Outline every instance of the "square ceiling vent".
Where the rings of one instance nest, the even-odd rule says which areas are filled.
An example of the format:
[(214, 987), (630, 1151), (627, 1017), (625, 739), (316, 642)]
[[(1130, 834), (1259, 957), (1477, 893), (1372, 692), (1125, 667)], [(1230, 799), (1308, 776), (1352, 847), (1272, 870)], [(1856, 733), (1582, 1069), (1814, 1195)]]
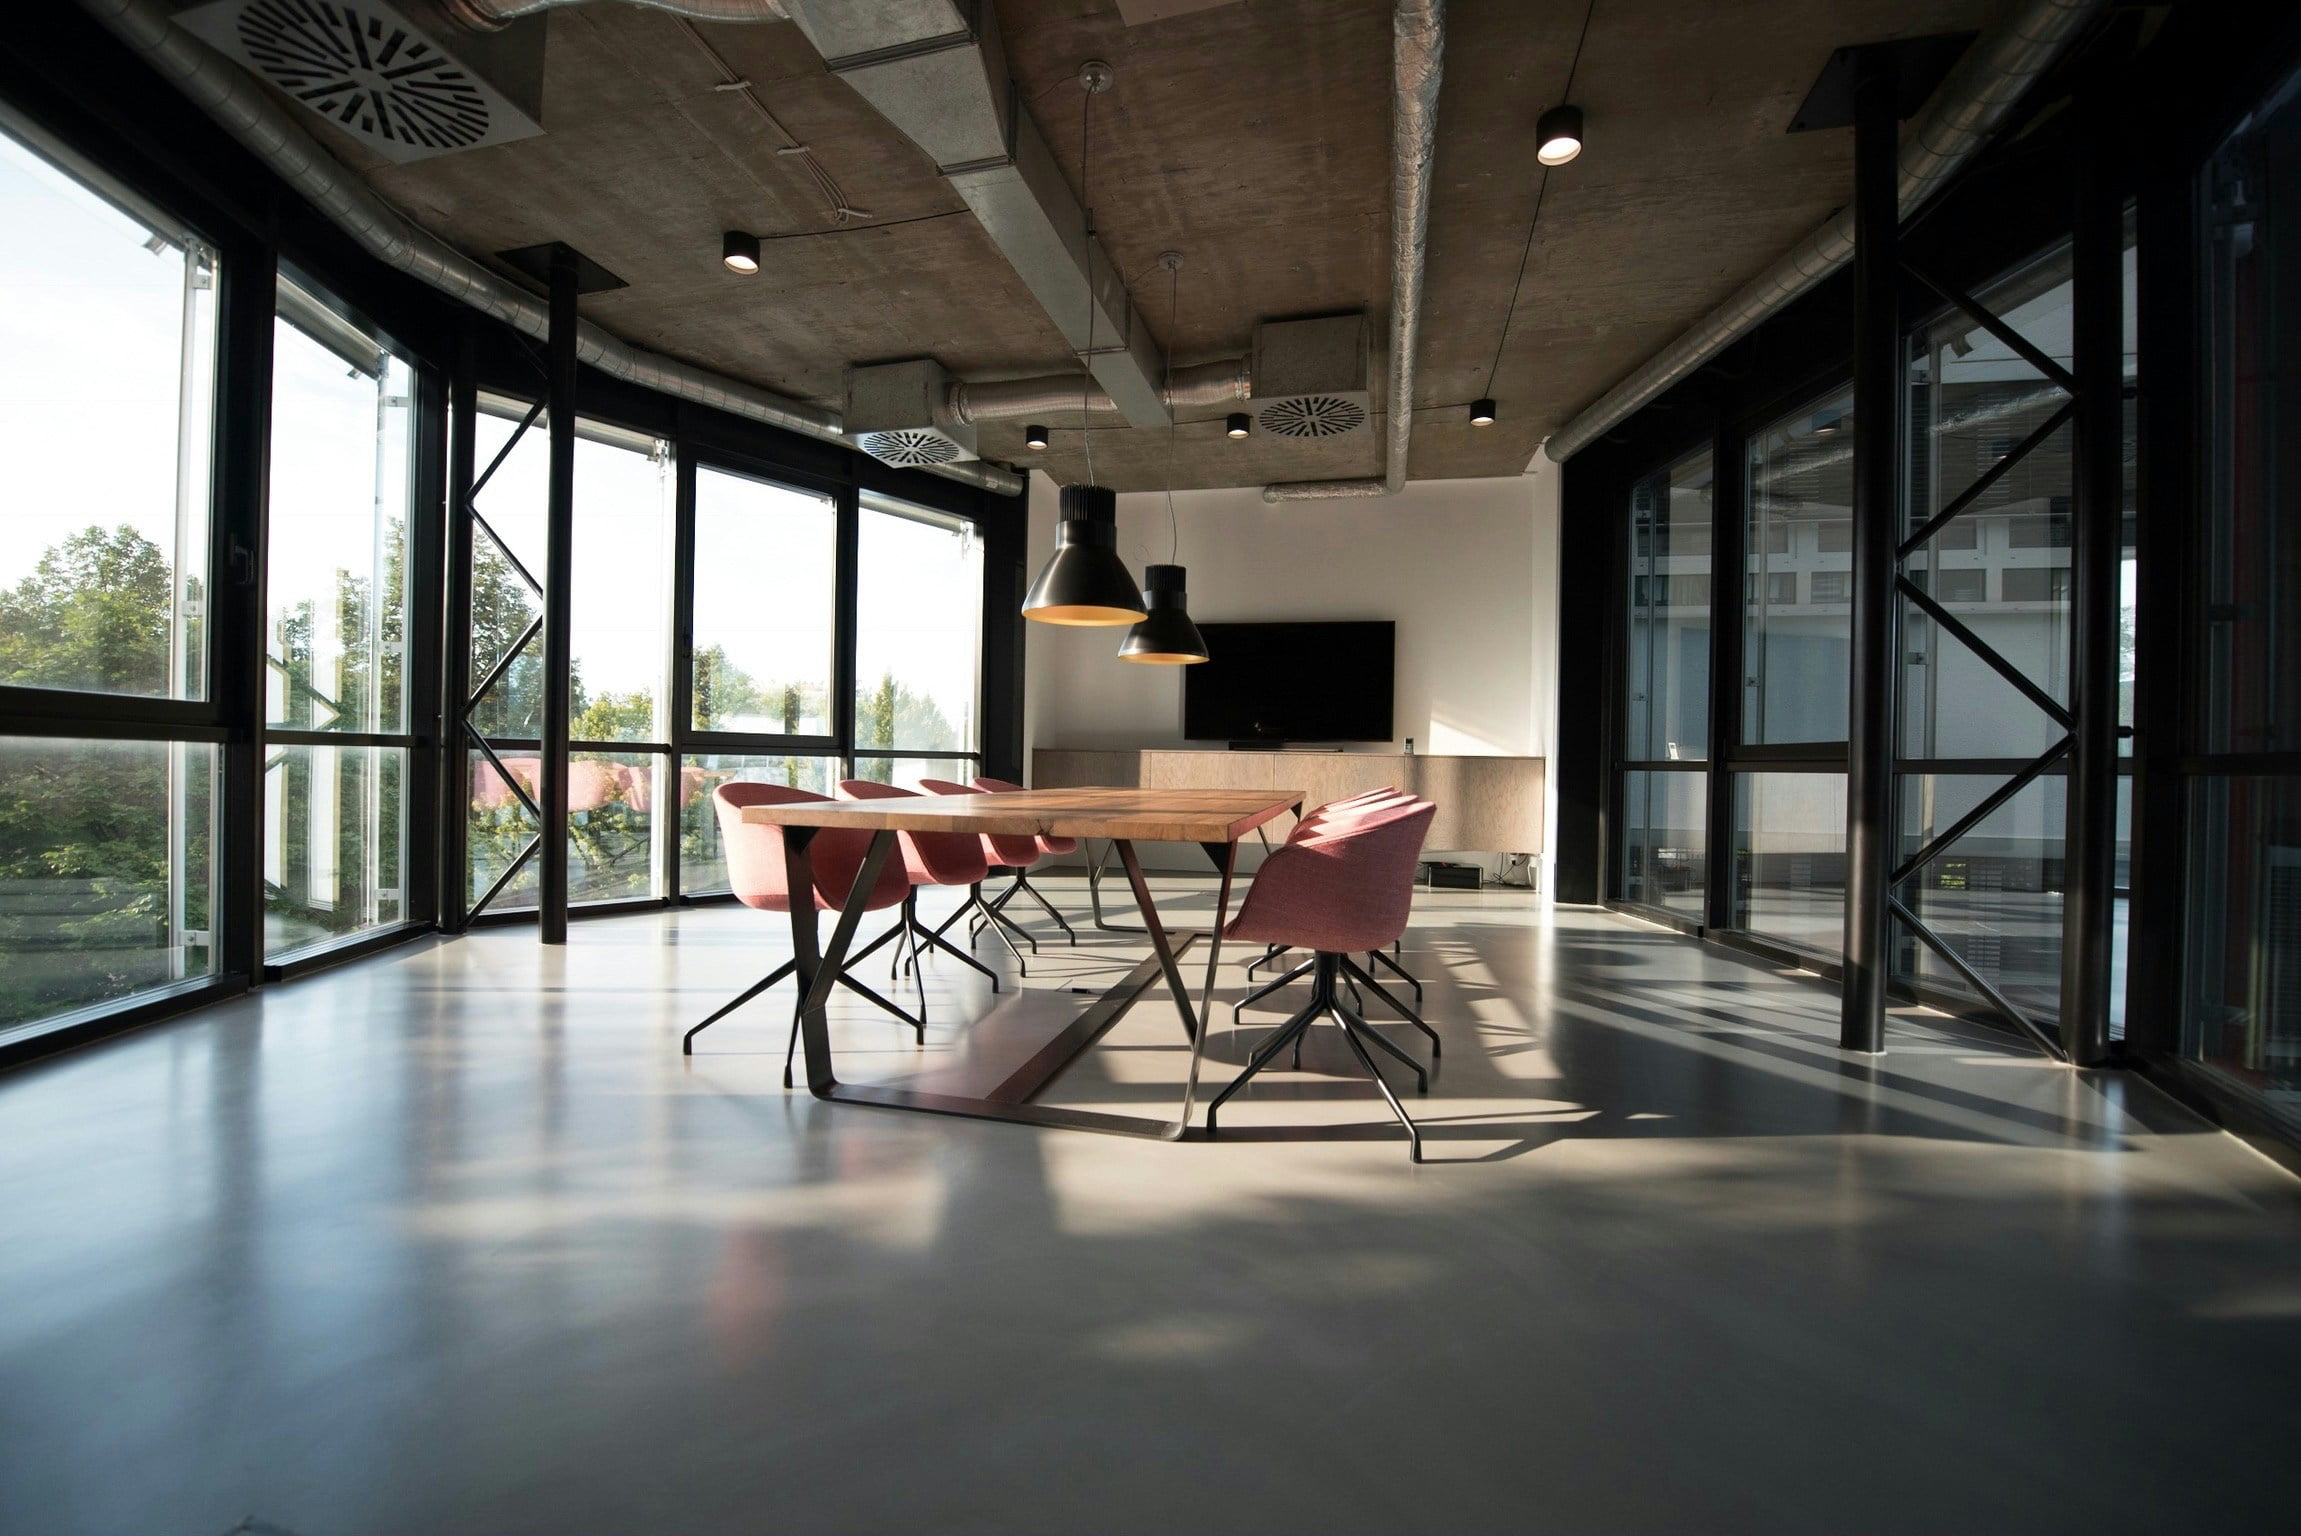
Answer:
[(515, 91), (533, 105), (537, 96), (521, 87), (540, 84), (544, 33), (535, 27), (509, 29), (496, 37), (458, 37), (459, 53), (452, 53), (386, 0), (217, 0), (176, 14), (176, 22), (302, 106), (392, 161), (403, 163), (540, 134), (541, 126), (512, 96)]
[(1264, 322), (1257, 326), (1252, 365), (1253, 395), (1249, 402), (1258, 432), (1297, 440), (1336, 437), (1368, 431), (1371, 411), (1369, 372), (1370, 344), (1366, 316), (1362, 313), (1314, 319)]
[(852, 367), (847, 372), (843, 418), (844, 432), (865, 452), (887, 464), (903, 467), (924, 467), (978, 459), (977, 428), (952, 422), (946, 404), (950, 375), (932, 359), (917, 359), (894, 363)]

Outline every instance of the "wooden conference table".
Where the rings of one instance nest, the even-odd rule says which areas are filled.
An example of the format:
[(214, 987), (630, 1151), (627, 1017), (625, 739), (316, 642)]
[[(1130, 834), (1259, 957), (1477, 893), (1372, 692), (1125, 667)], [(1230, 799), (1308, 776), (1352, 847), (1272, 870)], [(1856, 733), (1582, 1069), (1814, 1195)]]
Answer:
[[(801, 994), (800, 1031), (809, 1091), (819, 1099), (1113, 1134), (1180, 1139), (1189, 1129), (1235, 865), (1237, 841), (1289, 810), (1300, 814), (1303, 790), (1167, 790), (1075, 788), (983, 794), (758, 805), (742, 808), (744, 821), (782, 827), (789, 889), (803, 892), (813, 885), (807, 845), (824, 828), (843, 828), (874, 833), (827, 946), (820, 945), (815, 915), (805, 903), (792, 903), (793, 951)], [(1100, 838), (1117, 848), (1154, 952), (983, 1098), (841, 1083), (835, 1076), (825, 1008), (863, 916), (862, 895), (872, 890), (900, 832)], [(1031, 1100), (1112, 1026), (1162, 973), (1192, 1048), (1180, 1115), (1175, 1122), (1037, 1105)], [(1166, 929), (1160, 921), (1133, 846), (1137, 840), (1194, 842), (1204, 850), (1221, 878), (1203, 988), (1195, 1011), (1177, 959), (1199, 933)]]

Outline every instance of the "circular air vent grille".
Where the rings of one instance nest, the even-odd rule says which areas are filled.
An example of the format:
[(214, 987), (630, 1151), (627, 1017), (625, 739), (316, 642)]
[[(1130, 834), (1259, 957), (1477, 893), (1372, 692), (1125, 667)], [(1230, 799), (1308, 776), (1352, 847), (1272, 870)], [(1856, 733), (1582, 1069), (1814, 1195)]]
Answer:
[(866, 451), (883, 462), (899, 466), (923, 466), (950, 463), (959, 458), (961, 450), (958, 445), (940, 433), (922, 429), (867, 433), (862, 443)]
[(313, 4), (306, 0), (249, 0), (237, 18), (238, 39), (249, 61), (274, 84), (312, 110), (361, 136), (442, 151), (473, 145), (489, 133), (489, 101), (466, 70), (396, 19), (369, 14), (344, 3)]
[(1338, 396), (1308, 395), (1282, 399), (1262, 409), (1258, 423), (1263, 431), (1282, 437), (1311, 438), (1341, 435), (1355, 431), (1367, 423), (1367, 409), (1358, 402)]

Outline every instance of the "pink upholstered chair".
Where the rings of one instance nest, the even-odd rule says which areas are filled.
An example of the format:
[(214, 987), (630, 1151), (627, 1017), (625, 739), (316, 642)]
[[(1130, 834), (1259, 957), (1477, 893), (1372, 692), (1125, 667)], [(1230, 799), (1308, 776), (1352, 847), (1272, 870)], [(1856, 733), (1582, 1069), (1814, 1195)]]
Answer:
[(1383, 949), (1401, 935), (1410, 914), (1416, 860), (1436, 806), (1410, 798), (1376, 803), (1327, 818), (1292, 837), (1260, 866), (1238, 916), (1226, 928), (1225, 937), (1312, 950), (1312, 994), (1306, 1006), (1255, 1050), (1243, 1072), (1208, 1105), (1208, 1132), (1215, 1135), (1219, 1108), (1320, 1017), (1333, 1017), (1350, 1047), (1408, 1131), (1413, 1161), (1421, 1161), (1420, 1133), (1378, 1070), (1367, 1048), (1370, 1043), (1414, 1070), (1419, 1091), (1427, 1091), (1427, 1072), (1341, 1000), (1337, 984), (1344, 974), (1357, 971), (1348, 956)]
[[(731, 889), (740, 902), (755, 909), (788, 914), (792, 904), (781, 827), (744, 822), (741, 813), (744, 806), (822, 801), (828, 797), (780, 785), (738, 781), (719, 785), (713, 795)], [(816, 910), (837, 909), (847, 901), (868, 850), (870, 833), (840, 829), (819, 831), (807, 846), (813, 890), (798, 896)], [(889, 858), (865, 901), (865, 910), (880, 910), (905, 904), (911, 889), (907, 873), (897, 861)], [(688, 1031), (682, 1041), (683, 1054), (692, 1054), (692, 1040), (700, 1032), (796, 970), (796, 961), (787, 961)], [(924, 1040), (924, 997), (920, 1016), (914, 1017), (852, 978), (852, 957), (836, 981), (913, 1027), (919, 1042)], [(792, 1058), (798, 1035), (798, 1010), (795, 1004), (784, 1072), (784, 1086), (792, 1086)]]
[[(1411, 793), (1391, 786), (1317, 806), (1299, 818), (1289, 835), (1289, 844), (1315, 834), (1322, 828), (1378, 812), (1386, 807), (1415, 800)], [(1356, 1000), (1361, 979), (1385, 1002), (1429, 1038), (1434, 1059), (1439, 1051), (1438, 1038), (1418, 1014), (1424, 996), (1422, 985), (1396, 957), (1400, 945), (1394, 940), (1389, 951), (1378, 949), (1367, 952), (1369, 970), (1379, 964), (1410, 986), (1417, 1006), (1409, 1008), (1373, 979), (1369, 972), (1351, 965), (1345, 978)], [(1234, 1024), (1241, 1011), (1314, 970), (1316, 961), (1306, 960), (1233, 1004)], [(1289, 951), (1290, 946), (1273, 944), (1245, 969), (1249, 976)], [(1299, 1063), (1299, 1036), (1295, 1048)]]
[[(926, 885), (968, 888), (971, 898), (979, 898), (979, 887), (990, 868), (981, 837), (971, 834), (902, 832), (899, 841), (912, 890), (904, 901), (901, 924), (861, 953), (866, 954), (898, 936), (909, 946), (911, 964), (917, 963), (920, 942), (949, 953), (990, 979), (994, 993), (998, 988), (996, 973), (919, 921), (916, 909), (916, 887)], [(853, 800), (915, 797), (917, 792), (873, 780), (852, 778), (839, 781), (840, 797)]]
[[(1002, 915), (994, 903), (985, 903), (978, 886), (970, 889), (969, 898), (933, 930), (943, 935), (963, 917), (972, 917), (968, 934), (971, 943), (985, 927), (994, 932), (1014, 956), (1019, 968), (1024, 962), (1014, 940), (1019, 937), (1037, 953), (1036, 938)], [(1036, 835), (984, 835), (980, 838), (989, 870), (1011, 870), (1018, 876), (1041, 857)], [(935, 795), (982, 795), (988, 792), (969, 784), (923, 777), (918, 781), (923, 791)]]
[[(1075, 947), (1078, 936), (1065, 917), (1028, 878), (1028, 865), (1015, 865), (1012, 883), (988, 904), (992, 913), (1003, 913), (1008, 903), (1018, 895), (1026, 895), (1060, 926)], [(1040, 836), (1034, 839), (1041, 858), (1069, 854), (1078, 850), (1079, 839), (1067, 836)], [(989, 776), (976, 776), (972, 781), (973, 788), (990, 793), (1024, 792), (1025, 786)]]

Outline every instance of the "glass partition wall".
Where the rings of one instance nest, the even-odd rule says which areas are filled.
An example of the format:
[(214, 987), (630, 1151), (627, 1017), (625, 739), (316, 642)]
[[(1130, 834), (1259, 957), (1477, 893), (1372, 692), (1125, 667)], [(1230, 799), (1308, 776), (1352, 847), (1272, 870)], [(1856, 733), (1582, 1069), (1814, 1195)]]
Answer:
[(219, 968), (215, 915), (222, 726), (210, 689), (211, 499), (222, 259), (208, 238), (33, 132), (0, 116), (0, 688), (8, 723), (0, 732), (0, 1044), (127, 1000), (199, 984)]
[[(1626, 506), (1614, 899), (1692, 926), (1763, 943), (1827, 970), (1839, 958), (1844, 920), (1853, 427), (1852, 393), (1843, 385), (1815, 392), (1789, 410), (1721, 428), (1711, 446), (1630, 483)], [(2071, 259), (2062, 244), (2009, 272), (1974, 297), (2022, 346), (1956, 308), (1912, 330), (1905, 393), (1909, 430), (1902, 494), (1905, 539), (1931, 529), (1906, 560), (1911, 579), (1946, 618), (1903, 598), (1900, 752), (1901, 856), (1932, 855), (1897, 886), (1903, 901), (1991, 985), (2043, 1021), (2055, 1018), (2060, 983), (2065, 765), (2056, 762), (1976, 819), (1985, 799), (2059, 738), (2059, 728), (2007, 674), (2017, 674), (2038, 696), (2067, 704), (2072, 647), (2070, 398), (2027, 354), (2071, 366)], [(1976, 998), (1954, 968), (1904, 934), (1897, 938), (1896, 975), (1942, 998)], [(2134, 484), (2127, 402), (2124, 717), (2130, 723)], [(2126, 377), (2134, 378), (2133, 250), (2126, 247)], [(1731, 454), (1741, 465), (1735, 482), (1720, 488), (1710, 468)], [(1739, 629), (1716, 634), (1712, 614), (1738, 601)], [(2123, 884), (2129, 811), (2121, 809), (2118, 861)]]
[[(284, 190), (228, 150), (196, 187), (117, 138), (96, 157), (0, 102), (0, 1059), (20, 1059), (468, 919), (534, 908), (548, 422), (530, 405), (542, 371), (530, 342), (325, 240), (309, 264), (297, 218), (248, 222)], [(574, 476), (569, 850), (572, 900), (594, 911), (724, 891), (710, 789), (741, 776), (832, 794), (842, 776), (967, 778), (979, 769), (986, 685), (1011, 739), (1019, 654), (985, 677), (986, 530), (999, 550), (1002, 592), (1021, 563), (1022, 527), (979, 492), (584, 374)], [(450, 393), (475, 405), (451, 456)]]

